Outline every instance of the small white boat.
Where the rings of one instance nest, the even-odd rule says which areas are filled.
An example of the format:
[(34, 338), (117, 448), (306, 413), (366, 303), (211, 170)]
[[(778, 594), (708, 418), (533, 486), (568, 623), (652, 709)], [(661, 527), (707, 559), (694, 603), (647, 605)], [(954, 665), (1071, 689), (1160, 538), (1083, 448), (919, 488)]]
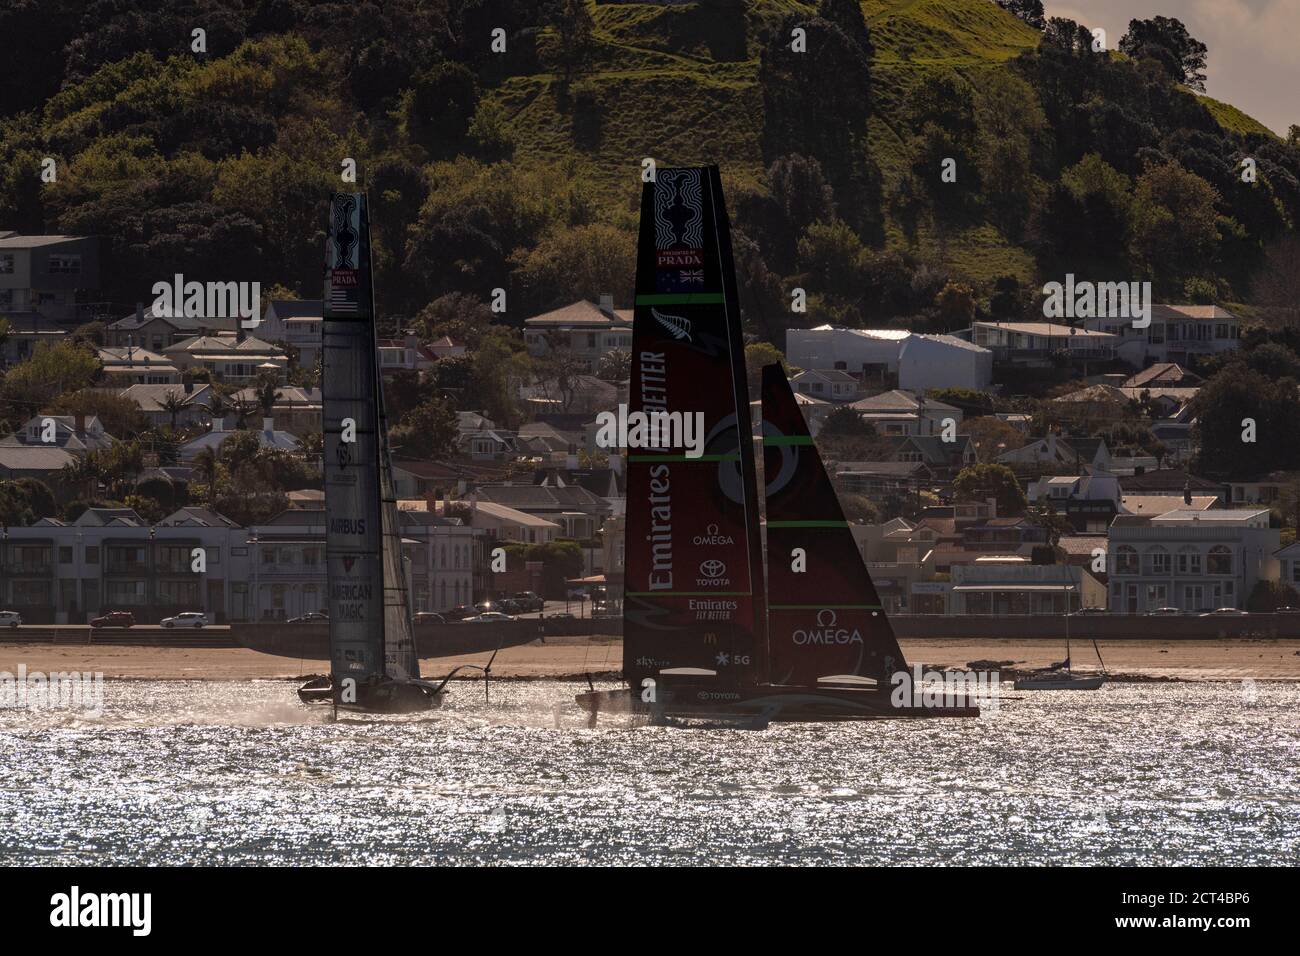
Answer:
[(1098, 690), (1105, 682), (1104, 675), (1084, 676), (1073, 675), (1067, 672), (1043, 672), (1016, 679), (1014, 683), (1014, 690)]

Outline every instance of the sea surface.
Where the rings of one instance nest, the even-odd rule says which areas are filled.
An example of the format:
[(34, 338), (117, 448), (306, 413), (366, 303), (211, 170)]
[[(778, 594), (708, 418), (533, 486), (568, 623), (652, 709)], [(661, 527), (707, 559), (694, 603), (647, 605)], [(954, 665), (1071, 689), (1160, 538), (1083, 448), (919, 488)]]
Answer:
[(282, 682), (109, 681), (101, 717), (51, 710), (0, 710), (0, 864), (828, 864), (1291, 864), (1300, 856), (1300, 684), (1113, 684), (1094, 692), (1005, 692), (997, 711), (980, 719), (772, 726), (764, 731), (651, 728), (614, 718), (591, 730), (571, 701), (577, 685), (548, 682), (493, 683), (488, 705), (478, 684), (457, 685), (443, 710), (421, 716), (328, 719), (296, 702), (295, 685)]

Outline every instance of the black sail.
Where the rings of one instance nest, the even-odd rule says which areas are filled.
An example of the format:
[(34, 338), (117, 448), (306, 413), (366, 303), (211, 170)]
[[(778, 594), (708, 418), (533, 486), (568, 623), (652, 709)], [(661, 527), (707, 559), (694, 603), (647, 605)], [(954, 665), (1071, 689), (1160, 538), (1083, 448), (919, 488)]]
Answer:
[(823, 677), (856, 676), (887, 682), (890, 675), (907, 666), (878, 595), (781, 365), (764, 366), (762, 380), (762, 433), (764, 457), (768, 571), (768, 677), (772, 684), (810, 686)]
[(764, 601), (752, 435), (729, 225), (717, 167), (662, 169), (643, 189), (638, 252), (629, 413), (703, 414), (703, 456), (690, 458), (682, 448), (628, 448), (624, 626), (624, 677), (636, 688), (663, 669), (688, 667), (715, 671), (721, 680), (735, 685), (757, 683)]
[(400, 542), (400, 529), (392, 488), (375, 329), (368, 215), (364, 194), (343, 193), (332, 196), (327, 244), (323, 334), (322, 382), (327, 584), (332, 677), (365, 680), (418, 677)]

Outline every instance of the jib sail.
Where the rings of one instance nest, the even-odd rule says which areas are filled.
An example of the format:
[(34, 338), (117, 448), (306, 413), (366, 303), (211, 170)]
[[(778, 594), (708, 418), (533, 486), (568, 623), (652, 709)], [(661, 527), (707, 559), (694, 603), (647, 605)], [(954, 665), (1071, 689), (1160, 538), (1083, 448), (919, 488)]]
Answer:
[(781, 365), (773, 363), (762, 370), (762, 433), (764, 457), (768, 569), (768, 680), (775, 685), (814, 685), (819, 678), (842, 676), (864, 677), (887, 683), (889, 676), (907, 665)]

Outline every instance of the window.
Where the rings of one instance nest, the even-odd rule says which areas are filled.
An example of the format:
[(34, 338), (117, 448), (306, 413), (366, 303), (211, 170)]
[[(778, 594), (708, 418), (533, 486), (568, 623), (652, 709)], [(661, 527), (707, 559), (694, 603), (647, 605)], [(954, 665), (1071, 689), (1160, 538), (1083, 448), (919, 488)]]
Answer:
[(1169, 553), (1162, 547), (1156, 546), (1148, 551), (1146, 555), (1147, 561), (1146, 574), (1169, 574), (1171, 566)]
[(100, 551), (99, 546), (91, 546), (87, 545), (85, 549), (85, 564), (98, 564), (100, 559)]
[(1233, 574), (1233, 556), (1231, 551), (1227, 546), (1219, 545), (1211, 548), (1207, 558), (1207, 574)]
[(1199, 551), (1191, 548), (1180, 549), (1177, 559), (1177, 570), (1180, 575), (1200, 575), (1202, 568), (1202, 557)]
[(1138, 557), (1136, 549), (1128, 545), (1121, 545), (1115, 551), (1115, 574), (1138, 574)]
[(13, 274), (15, 270), (15, 257), (13, 253), (0, 253), (0, 274), (7, 275)]
[(1215, 339), (1226, 339), (1231, 338), (1228, 324), (1224, 323), (1220, 323), (1215, 325)]
[(48, 274), (80, 275), (81, 271), (81, 256), (77, 254), (60, 254), (48, 256)]
[(59, 546), (59, 564), (70, 564), (73, 560), (73, 549), (69, 546)]

